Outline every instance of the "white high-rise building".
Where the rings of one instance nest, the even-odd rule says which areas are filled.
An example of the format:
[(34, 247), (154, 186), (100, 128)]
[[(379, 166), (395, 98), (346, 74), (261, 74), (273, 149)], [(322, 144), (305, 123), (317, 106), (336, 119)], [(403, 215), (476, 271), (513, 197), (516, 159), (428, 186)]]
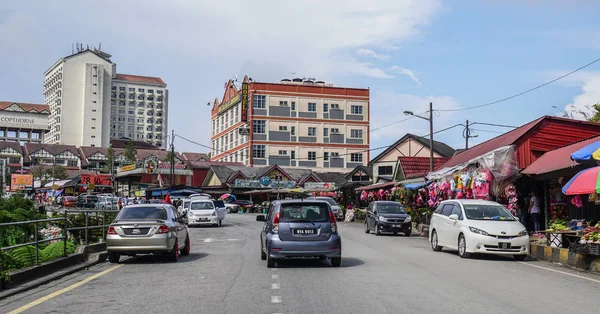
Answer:
[(112, 63), (110, 55), (98, 49), (78, 49), (77, 53), (60, 59), (45, 72), (44, 89), (44, 103), (50, 107), (49, 123), (50, 131), (44, 138), (44, 143), (83, 146), (109, 147), (111, 138), (129, 138), (133, 140), (149, 142), (161, 147), (165, 146), (167, 129), (167, 113), (168, 93), (165, 82), (159, 78), (116, 73), (116, 63)]

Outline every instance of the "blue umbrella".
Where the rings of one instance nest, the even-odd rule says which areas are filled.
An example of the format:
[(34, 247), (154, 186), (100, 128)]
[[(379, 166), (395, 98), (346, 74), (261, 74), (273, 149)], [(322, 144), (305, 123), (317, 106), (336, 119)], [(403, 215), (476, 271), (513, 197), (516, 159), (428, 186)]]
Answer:
[(570, 155), (572, 160), (581, 163), (590, 162), (590, 161), (594, 162), (600, 159), (600, 141), (598, 141), (587, 145), (575, 152)]

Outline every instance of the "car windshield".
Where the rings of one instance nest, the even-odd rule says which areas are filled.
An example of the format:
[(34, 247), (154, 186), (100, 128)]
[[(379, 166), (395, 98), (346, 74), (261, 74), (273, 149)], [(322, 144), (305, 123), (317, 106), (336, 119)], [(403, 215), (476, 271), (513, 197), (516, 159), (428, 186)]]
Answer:
[(322, 200), (327, 202), (331, 205), (333, 206), (338, 204), (331, 198), (327, 197), (322, 197), (324, 198), (317, 198), (317, 200)]
[(294, 221), (303, 222), (307, 221), (314, 222), (329, 222), (329, 209), (326, 204), (318, 203), (311, 204), (309, 203), (299, 203), (297, 204), (282, 204), (280, 211), (280, 221), (283, 222), (296, 222)]
[(510, 221), (514, 221), (515, 219), (504, 207), (497, 205), (464, 205), (465, 213), (467, 219), (472, 220), (495, 220)]
[(191, 204), (190, 206), (191, 210), (208, 210), (213, 209), (215, 208), (212, 202), (191, 202)]
[(154, 220), (158, 219), (163, 220), (167, 220), (167, 214), (166, 210), (162, 207), (126, 207), (122, 209), (117, 218), (117, 220), (135, 220), (139, 219), (144, 220), (148, 219), (149, 220)]
[(379, 213), (386, 214), (406, 214), (406, 213), (403, 207), (398, 203), (380, 203), (382, 204), (377, 204), (377, 209)]

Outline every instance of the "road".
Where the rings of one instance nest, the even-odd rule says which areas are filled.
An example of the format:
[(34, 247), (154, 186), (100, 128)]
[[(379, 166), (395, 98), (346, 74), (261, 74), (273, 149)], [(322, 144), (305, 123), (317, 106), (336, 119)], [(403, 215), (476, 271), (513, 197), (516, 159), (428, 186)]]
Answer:
[(600, 287), (600, 277), (537, 261), (519, 262), (504, 257), (460, 259), (455, 252), (433, 252), (425, 238), (397, 236), (376, 236), (364, 233), (361, 224), (340, 224), (340, 231), (343, 241), (343, 260), (341, 268), (332, 268), (325, 261), (290, 261), (280, 264), (278, 268), (268, 269), (259, 254), (259, 231), (262, 223), (254, 221), (254, 214), (229, 215), (221, 228), (191, 228), (192, 253), (174, 264), (153, 256), (143, 256), (127, 259), (117, 266), (106, 263), (16, 296), (0, 301), (0, 314), (18, 309), (24, 313), (106, 313), (110, 312), (197, 313), (462, 313), (566, 313), (597, 308), (597, 292)]

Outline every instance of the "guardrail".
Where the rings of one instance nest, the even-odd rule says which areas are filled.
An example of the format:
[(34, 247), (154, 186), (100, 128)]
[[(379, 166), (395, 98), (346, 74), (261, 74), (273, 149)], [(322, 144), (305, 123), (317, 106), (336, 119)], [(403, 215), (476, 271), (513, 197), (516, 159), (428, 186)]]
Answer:
[(39, 229), (38, 226), (39, 223), (44, 223), (56, 221), (63, 221), (64, 230), (66, 230), (67, 222), (67, 217), (65, 217), (37, 220), (17, 222), (5, 223), (0, 223), (0, 228), (13, 226), (34, 224), (35, 228), (34, 241), (26, 243), (9, 246), (0, 248), (1, 251), (4, 251), (17, 248), (31, 245), (35, 245), (35, 264), (39, 266), (39, 244), (48, 242), (56, 240), (65, 240), (64, 255), (66, 257), (66, 242), (67, 236), (66, 232), (63, 232), (63, 236), (40, 240), (38, 238)]

